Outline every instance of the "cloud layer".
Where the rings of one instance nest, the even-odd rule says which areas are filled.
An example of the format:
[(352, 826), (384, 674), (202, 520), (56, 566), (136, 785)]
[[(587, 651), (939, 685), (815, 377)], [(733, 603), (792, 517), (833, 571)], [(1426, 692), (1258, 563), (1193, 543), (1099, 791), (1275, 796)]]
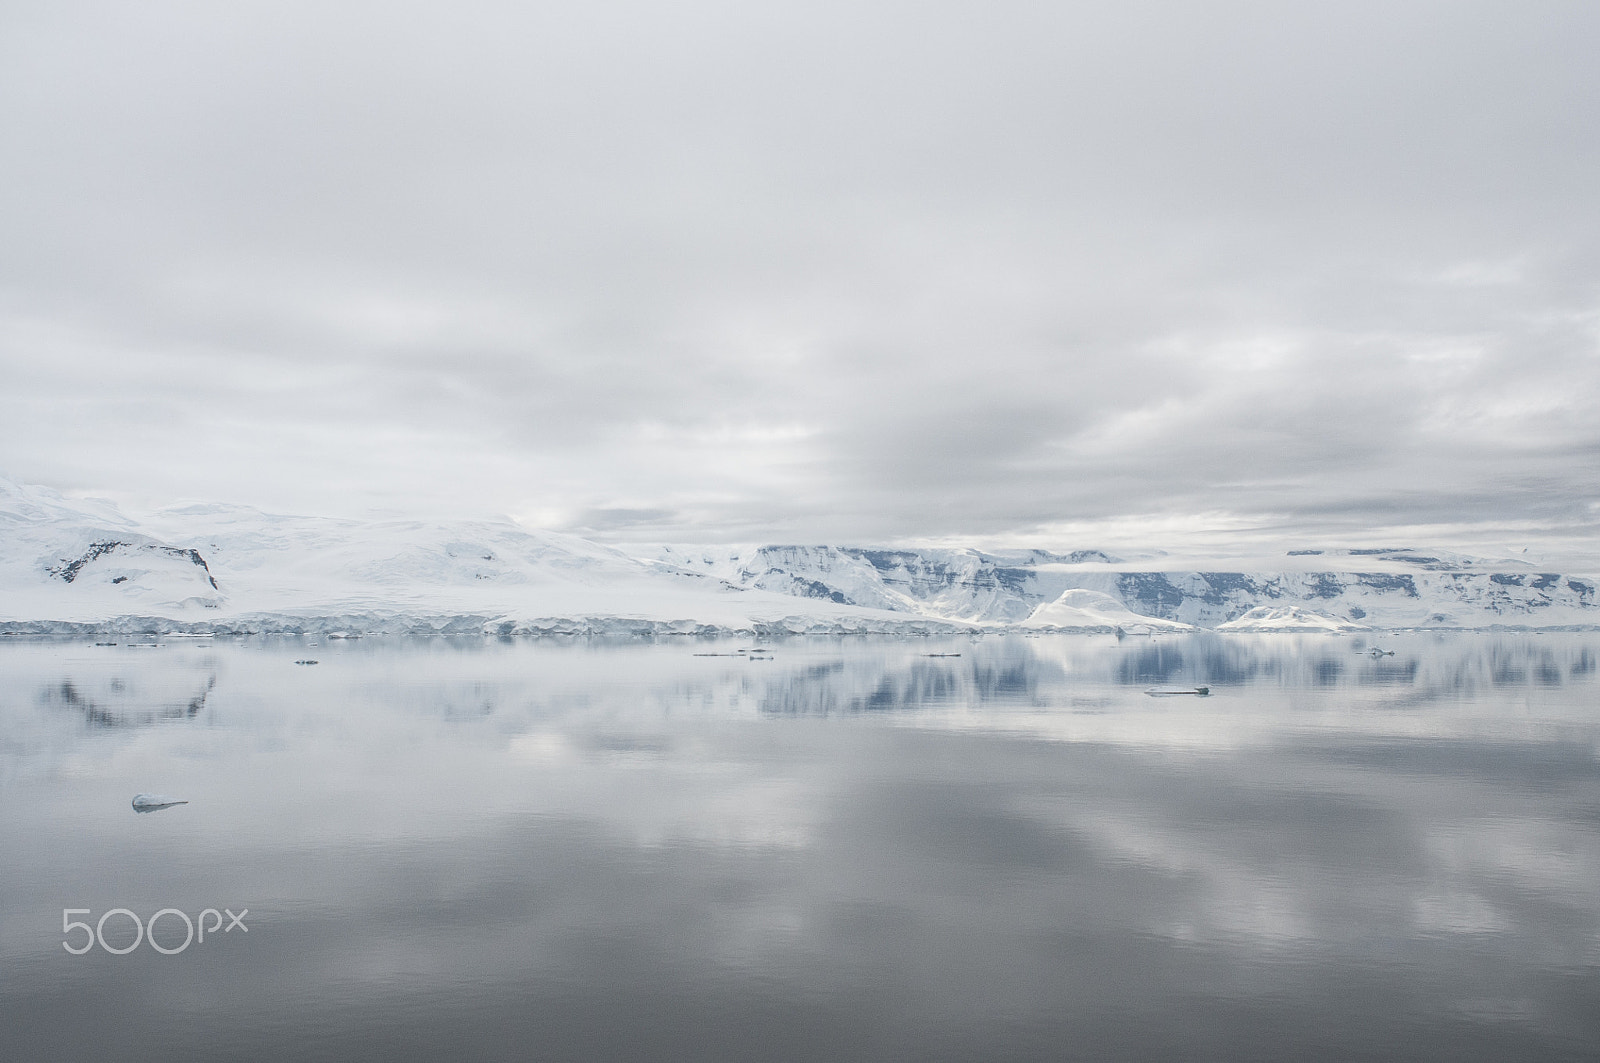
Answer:
[(1576, 4), (1356, 3), (1318, 11), (1263, 4), (591, 4), (144, 4), (8, 4), (0, 41), (0, 469), (17, 478), (151, 502), (192, 495), (319, 512), (510, 513), (533, 523), (617, 539), (964, 540), (1228, 536), (1351, 541), (1413, 532), (1444, 541), (1592, 542), (1600, 525), (1600, 183), (1600, 78), (1587, 45), (1600, 36), (1600, 11)]

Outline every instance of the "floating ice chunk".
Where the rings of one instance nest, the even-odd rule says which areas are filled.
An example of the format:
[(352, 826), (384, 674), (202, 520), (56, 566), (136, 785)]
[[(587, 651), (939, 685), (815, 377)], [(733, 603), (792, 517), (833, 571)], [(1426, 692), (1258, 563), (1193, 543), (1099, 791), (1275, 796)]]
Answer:
[(135, 796), (132, 800), (132, 807), (138, 813), (146, 813), (156, 811), (183, 804), (190, 803), (186, 800), (181, 800), (154, 794), (142, 793)]

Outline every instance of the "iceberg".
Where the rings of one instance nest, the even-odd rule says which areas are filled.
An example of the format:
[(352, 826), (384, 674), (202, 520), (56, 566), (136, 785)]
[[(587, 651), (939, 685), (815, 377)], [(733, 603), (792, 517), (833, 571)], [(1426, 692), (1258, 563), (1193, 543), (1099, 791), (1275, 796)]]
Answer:
[(157, 811), (175, 806), (190, 803), (186, 800), (146, 793), (141, 793), (132, 798), (132, 806), (135, 812), (142, 814)]

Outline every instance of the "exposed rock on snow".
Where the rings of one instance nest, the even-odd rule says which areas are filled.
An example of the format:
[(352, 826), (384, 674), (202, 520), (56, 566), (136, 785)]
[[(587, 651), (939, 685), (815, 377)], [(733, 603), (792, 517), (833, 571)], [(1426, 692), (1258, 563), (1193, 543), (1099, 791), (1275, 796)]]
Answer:
[[(200, 567), (204, 572), (206, 580), (214, 590), (218, 587), (206, 563), (197, 550), (176, 548), (152, 542), (126, 542), (111, 540), (103, 540), (91, 544), (80, 556), (70, 559), (63, 558), (60, 565), (48, 567), (47, 571), (67, 583), (73, 583), (87, 566), (120, 549), (124, 555), (137, 552), (160, 554), (185, 560)], [(126, 582), (133, 577), (126, 574), (111, 576), (110, 583)]]

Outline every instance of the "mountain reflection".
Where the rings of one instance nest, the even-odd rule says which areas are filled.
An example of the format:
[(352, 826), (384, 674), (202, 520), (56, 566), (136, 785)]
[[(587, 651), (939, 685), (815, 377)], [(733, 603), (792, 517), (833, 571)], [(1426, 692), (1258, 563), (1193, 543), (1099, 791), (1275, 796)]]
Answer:
[(785, 651), (780, 647), (775, 669), (743, 683), (754, 690), (762, 712), (773, 715), (897, 712), (956, 704), (1051, 706), (1070, 702), (1088, 687), (1208, 686), (1216, 690), (1264, 685), (1318, 690), (1404, 688), (1411, 701), (1450, 697), (1485, 689), (1523, 686), (1557, 687), (1595, 673), (1595, 655), (1588, 647), (1542, 645), (1530, 639), (1424, 638), (1395, 643), (1394, 655), (1374, 656), (1357, 640), (1293, 636), (1228, 637), (1204, 634), (1137, 642), (1090, 638), (1051, 640), (1002, 637), (967, 647), (962, 657), (929, 661), (925, 656), (847, 655), (827, 663), (784, 668)]
[(69, 677), (48, 685), (39, 693), (38, 700), (43, 706), (62, 708), (81, 713), (86, 723), (95, 728), (128, 728), (147, 727), (163, 720), (192, 719), (202, 712), (217, 682), (216, 672), (209, 672), (197, 688), (179, 676), (178, 682), (190, 688), (182, 693), (175, 692), (171, 681), (148, 684), (117, 676), (98, 680)]
[[(1240, 635), (1200, 634), (1149, 638), (1000, 636), (947, 644), (923, 640), (795, 638), (773, 644), (770, 661), (703, 653), (702, 643), (664, 644), (634, 650), (592, 649), (572, 658), (594, 666), (544, 676), (493, 664), (501, 655), (528, 652), (535, 661), (574, 649), (543, 644), (434, 647), (432, 661), (451, 663), (424, 677), (363, 673), (357, 697), (427, 718), (519, 728), (529, 721), (593, 712), (611, 703), (629, 712), (651, 705), (666, 711), (780, 717), (875, 716), (966, 708), (1081, 711), (1118, 694), (1154, 687), (1209, 687), (1214, 694), (1318, 691), (1323, 695), (1384, 696), (1397, 706), (1486, 692), (1547, 689), (1592, 680), (1598, 666), (1591, 640), (1580, 636), (1484, 635), (1413, 633), (1392, 636)], [(94, 728), (137, 728), (202, 714), (219, 680), (215, 661), (152, 658), (75, 663), (62, 674), (38, 674), (35, 701), (42, 708), (74, 712)], [(606, 669), (635, 651), (649, 657), (649, 679), (641, 689)], [(273, 670), (269, 683), (295, 689), (308, 679)]]
[[(1595, 674), (1595, 653), (1583, 638), (1413, 634), (1382, 639), (1292, 635), (1201, 635), (1117, 640), (1108, 636), (997, 637), (959, 643), (960, 655), (929, 656), (935, 646), (919, 640), (792, 639), (774, 644), (770, 661), (706, 653), (700, 645), (658, 646), (649, 651), (670, 682), (652, 683), (642, 703), (635, 691), (624, 698), (668, 711), (779, 717), (877, 716), (978, 706), (1044, 711), (1156, 686), (1209, 687), (1213, 693), (1317, 691), (1325, 695), (1384, 696), (1396, 705), (1459, 697), (1482, 691), (1557, 687)], [(593, 710), (617, 685), (587, 676), (576, 686), (539, 684), (523, 676), (469, 677), (417, 686), (382, 685), (371, 692), (390, 703), (407, 703), (424, 715), (464, 720), (502, 713), (511, 727), (521, 715), (548, 718)]]

